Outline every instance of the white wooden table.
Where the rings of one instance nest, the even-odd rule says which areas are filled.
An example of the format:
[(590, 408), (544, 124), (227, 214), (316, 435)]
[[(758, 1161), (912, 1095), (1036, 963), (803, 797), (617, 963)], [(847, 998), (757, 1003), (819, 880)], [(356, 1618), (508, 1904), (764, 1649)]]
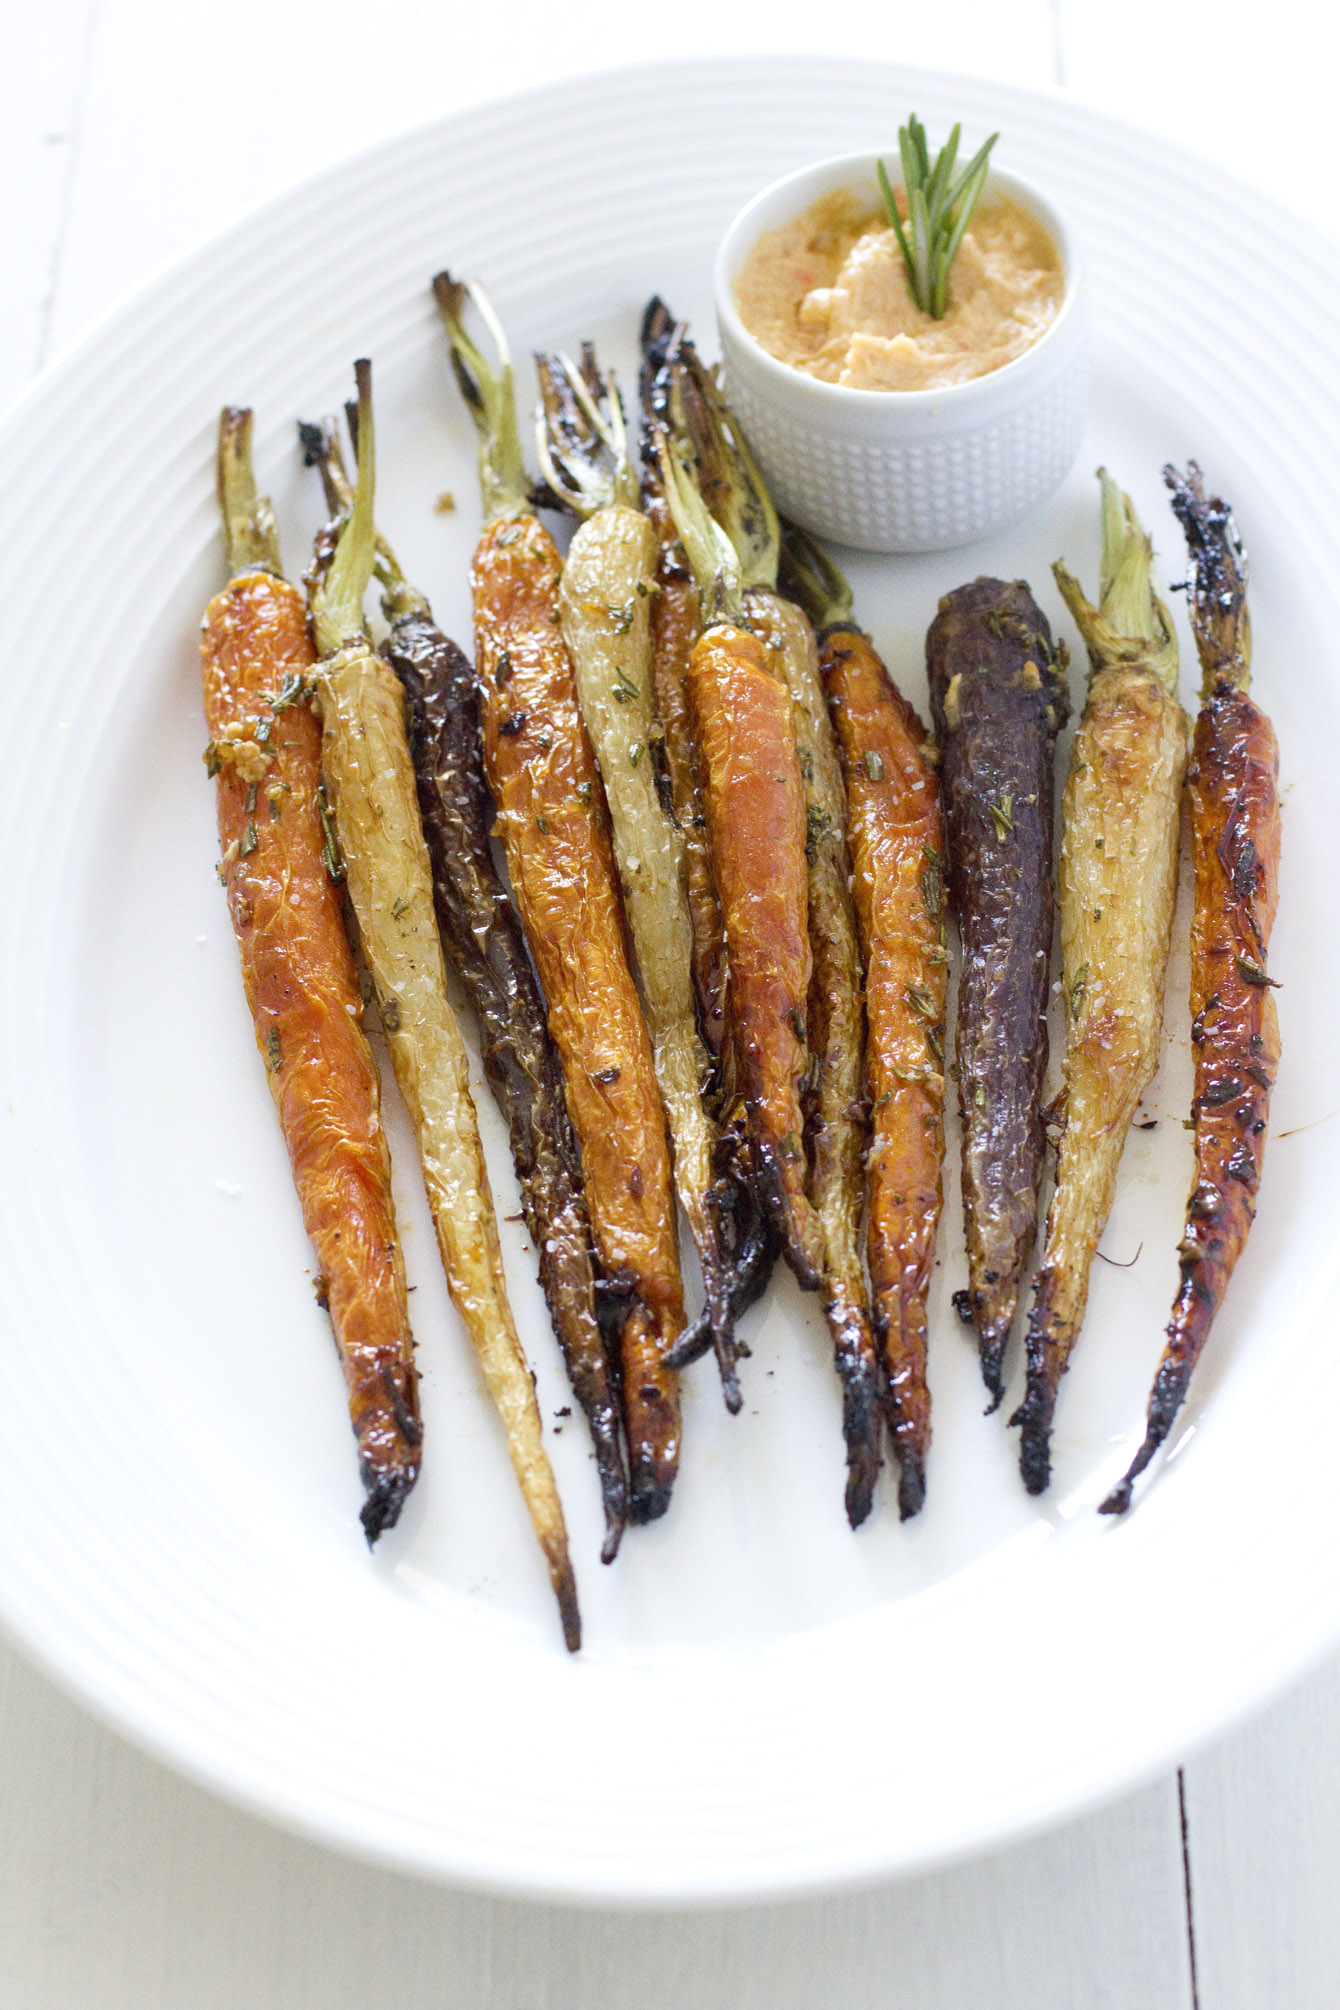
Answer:
[[(864, 1895), (723, 1913), (580, 1912), (466, 1896), (346, 1862), (223, 1806), (106, 1733), (0, 1642), (0, 2010), (525, 2010), (1101, 2010), (1336, 2010), (1340, 1991), (1340, 1659), (1330, 1662), (1252, 1724), (1106, 1811), (973, 1864)], [(236, 0), (223, 11), (163, 0), (8, 0), (0, 89), (0, 404), (129, 288), (241, 207), (364, 139), (506, 89), (601, 63), (696, 50), (818, 48), (940, 64), (1063, 89), (1185, 140), (1334, 229), (1330, 75), (1309, 1), (1126, 0), (1103, 10), (1079, 0), (849, 0), (841, 11), (781, 0), (684, 0), (659, 10), (595, 0), (567, 15), (536, 0), (472, 6), (468, 22), (441, 0)]]

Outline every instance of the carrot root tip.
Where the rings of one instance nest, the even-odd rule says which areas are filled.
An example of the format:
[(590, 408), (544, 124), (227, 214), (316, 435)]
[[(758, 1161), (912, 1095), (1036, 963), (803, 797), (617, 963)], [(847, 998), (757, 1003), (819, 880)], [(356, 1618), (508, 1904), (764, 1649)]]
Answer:
[(364, 1467), (363, 1476), (366, 1496), (360, 1514), (360, 1520), (369, 1548), (373, 1548), (381, 1535), (398, 1521), (403, 1505), (417, 1478), (417, 1470), (375, 1473)]

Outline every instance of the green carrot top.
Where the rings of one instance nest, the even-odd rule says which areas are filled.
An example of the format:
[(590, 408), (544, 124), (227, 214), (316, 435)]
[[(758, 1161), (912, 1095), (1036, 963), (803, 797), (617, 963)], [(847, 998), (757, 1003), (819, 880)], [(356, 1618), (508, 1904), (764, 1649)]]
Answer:
[(362, 358), (354, 365), (358, 391), (358, 476), (351, 507), (340, 530), (329, 567), (314, 582), (309, 602), (318, 652), (325, 655), (366, 634), (362, 604), (372, 577), (377, 541), (374, 517), (375, 489), (375, 447), (371, 389), (371, 363)]
[(252, 411), (248, 408), (227, 407), (220, 415), (217, 451), (217, 492), (224, 530), (230, 576), (259, 569), (283, 576), (275, 520), (269, 499), (257, 495), (252, 459)]
[(1107, 668), (1136, 664), (1155, 673), (1171, 698), (1177, 696), (1178, 646), (1167, 606), (1154, 590), (1152, 579), (1152, 547), (1131, 502), (1103, 468), (1097, 471), (1102, 493), (1103, 546), (1100, 573), (1100, 604), (1094, 607), (1062, 560), (1055, 561), (1053, 572), (1062, 595), (1084, 639), (1089, 658), (1091, 678)]
[[(532, 513), (516, 417), (514, 376), (510, 350), (501, 324), (482, 288), (470, 282), (457, 281), (445, 270), (433, 279), (434, 295), (450, 341), (453, 369), (479, 435), (479, 469), (485, 525), (507, 517)], [(497, 364), (490, 364), (465, 327), (465, 311), (471, 303), (484, 323), (497, 353)]]

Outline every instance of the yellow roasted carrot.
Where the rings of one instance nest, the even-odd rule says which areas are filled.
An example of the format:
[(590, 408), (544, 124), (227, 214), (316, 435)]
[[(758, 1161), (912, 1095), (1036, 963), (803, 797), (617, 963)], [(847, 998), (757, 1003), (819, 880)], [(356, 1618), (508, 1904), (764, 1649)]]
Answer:
[(1131, 1120), (1158, 1064), (1165, 976), (1176, 896), (1179, 819), (1188, 725), (1176, 694), (1178, 655), (1172, 623), (1151, 582), (1152, 549), (1128, 499), (1101, 470), (1104, 534), (1100, 606), (1093, 607), (1063, 563), (1054, 567), (1057, 582), (1087, 645), (1091, 673), (1085, 707), (1072, 747), (1065, 797), (1059, 893), (1067, 1031), (1057, 1175), (1027, 1338), (1028, 1388), (1014, 1420), (1021, 1426), (1021, 1468), (1029, 1492), (1044, 1491), (1050, 1476), (1049, 1439), (1057, 1391), (1082, 1325), (1092, 1262), (1113, 1201), (1119, 1163)]
[(563, 1513), (545, 1448), (534, 1384), (508, 1302), (493, 1202), (469, 1086), (466, 1053), (449, 999), (435, 913), (431, 866), (420, 822), (401, 684), (368, 640), (361, 609), (374, 564), (373, 474), (374, 452), (369, 366), (359, 363), (359, 479), (352, 510), (337, 537), (328, 570), (318, 568), (311, 581), (312, 616), (320, 659), (313, 674), (323, 728), (323, 767), (349, 894), (399, 1086), (414, 1122), (428, 1197), (449, 1289), (469, 1334), (505, 1429), (512, 1463), (548, 1565), (568, 1647), (580, 1646), (580, 1623)]

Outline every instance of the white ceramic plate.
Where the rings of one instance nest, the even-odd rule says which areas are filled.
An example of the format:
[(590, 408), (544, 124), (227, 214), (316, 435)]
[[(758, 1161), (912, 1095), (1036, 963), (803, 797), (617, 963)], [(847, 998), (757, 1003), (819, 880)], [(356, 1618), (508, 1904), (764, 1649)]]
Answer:
[[(1339, 941), (1333, 914), (1339, 413), (1332, 347), (1340, 300), (1332, 255), (1216, 172), (1063, 98), (864, 63), (760, 57), (606, 73), (440, 121), (319, 176), (181, 264), (39, 381), (0, 440), (0, 561), (6, 634), (0, 872), (6, 890), (0, 1385), (0, 1612), (18, 1640), (97, 1713), (204, 1783), (311, 1836), (394, 1865), (520, 1894), (672, 1903), (798, 1892), (925, 1866), (1056, 1820), (1159, 1769), (1282, 1683), (1340, 1632), (1334, 1505)], [(399, 1528), (368, 1556), (343, 1394), (236, 973), (203, 770), (194, 626), (223, 573), (212, 491), (213, 420), (223, 401), (250, 401), (294, 574), (320, 507), (294, 452), (293, 422), (342, 400), (355, 354), (376, 358), (383, 523), (450, 630), (467, 637), (466, 561), (478, 526), (471, 429), (450, 383), (426, 280), (444, 262), (485, 279), (520, 352), (592, 334), (627, 367), (643, 300), (659, 288), (710, 344), (711, 250), (746, 195), (809, 158), (889, 141), (912, 106), (932, 127), (1002, 128), (1001, 158), (1066, 203), (1091, 252), (1097, 349), (1090, 436), (1076, 474), (1037, 518), (984, 546), (921, 560), (852, 562), (858, 608), (913, 698), (924, 699), (920, 641), (941, 591), (983, 570), (1028, 576), (1055, 619), (1048, 564), (1059, 552), (1094, 579), (1098, 459), (1120, 474), (1175, 572), (1182, 548), (1157, 472), (1193, 452), (1236, 505), (1252, 557), (1259, 695), (1278, 723), (1285, 773), (1284, 901), (1274, 951), (1286, 1050), (1259, 1219), (1169, 1461), (1123, 1524), (1093, 1512), (1136, 1441), (1171, 1293), (1188, 1168), (1185, 958), (1172, 977), (1167, 1063), (1147, 1102), (1159, 1129), (1133, 1136), (1104, 1250), (1128, 1269), (1097, 1265), (1089, 1323), (1061, 1400), (1052, 1495), (1026, 1499), (1002, 1416), (985, 1418), (973, 1350), (947, 1303), (962, 1275), (956, 1205), (945, 1222), (932, 1337), (936, 1435), (925, 1515), (900, 1528), (887, 1483), (866, 1530), (845, 1529), (838, 1400), (820, 1323), (783, 1279), (752, 1321), (745, 1415), (725, 1417), (708, 1362), (690, 1378), (682, 1472), (672, 1513), (601, 1570), (596, 1487), (580, 1418), (551, 1438), (575, 1544), (588, 1646), (570, 1662), (492, 1417), (442, 1284), (401, 1117), (394, 1137), (425, 1389), (426, 1470)], [(506, 1256), (548, 1414), (570, 1401), (519, 1234)], [(501, 1208), (516, 1206), (499, 1128), (480, 1097)]]

